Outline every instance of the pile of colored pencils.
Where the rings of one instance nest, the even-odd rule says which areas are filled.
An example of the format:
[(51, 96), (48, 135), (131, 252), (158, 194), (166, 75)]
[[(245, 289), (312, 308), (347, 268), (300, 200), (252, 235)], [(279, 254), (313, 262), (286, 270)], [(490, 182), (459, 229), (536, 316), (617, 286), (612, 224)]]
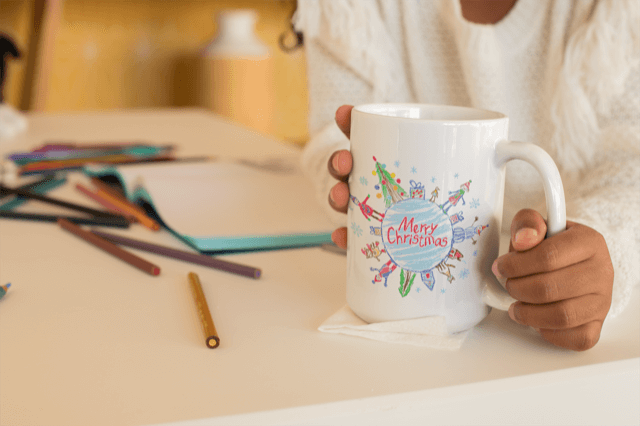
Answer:
[(117, 165), (136, 163), (164, 161), (171, 161), (175, 159), (173, 154), (174, 146), (170, 145), (157, 145), (133, 142), (128, 143), (79, 144), (65, 143), (48, 143), (30, 152), (18, 153), (13, 154), (7, 157), (18, 167), (18, 175), (26, 175), (42, 173), (50, 173), (58, 171), (78, 169), (90, 164)]

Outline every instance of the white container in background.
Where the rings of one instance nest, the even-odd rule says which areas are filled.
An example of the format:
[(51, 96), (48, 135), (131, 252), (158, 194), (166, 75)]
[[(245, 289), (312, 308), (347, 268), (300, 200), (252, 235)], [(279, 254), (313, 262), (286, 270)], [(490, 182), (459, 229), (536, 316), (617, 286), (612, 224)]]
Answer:
[(204, 104), (218, 114), (263, 133), (273, 133), (273, 119), (274, 87), (272, 61), (269, 47), (256, 36), (255, 29), (257, 15), (254, 10), (228, 10), (217, 14), (217, 35), (204, 51)]

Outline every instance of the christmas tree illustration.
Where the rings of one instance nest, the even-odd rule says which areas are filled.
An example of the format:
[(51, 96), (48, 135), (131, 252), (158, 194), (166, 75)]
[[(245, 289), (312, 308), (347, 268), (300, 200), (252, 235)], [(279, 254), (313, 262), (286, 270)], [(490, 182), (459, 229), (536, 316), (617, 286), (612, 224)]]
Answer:
[(405, 271), (404, 269), (401, 269), (400, 278), (400, 285), (399, 290), (402, 297), (404, 297), (408, 295), (411, 289), (416, 274), (409, 271)]
[(385, 165), (381, 165), (374, 156), (375, 166), (374, 175), (377, 175), (379, 179), (381, 191), (387, 208), (396, 203), (406, 198), (407, 198), (407, 193), (400, 185), (400, 179), (395, 179), (395, 174), (390, 173), (386, 170)]

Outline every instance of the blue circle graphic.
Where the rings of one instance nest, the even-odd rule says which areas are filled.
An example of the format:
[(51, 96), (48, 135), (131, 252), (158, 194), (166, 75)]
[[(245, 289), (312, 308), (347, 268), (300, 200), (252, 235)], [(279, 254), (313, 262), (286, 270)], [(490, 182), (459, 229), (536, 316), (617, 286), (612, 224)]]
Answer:
[(399, 201), (387, 209), (382, 224), (382, 238), (385, 249), (392, 261), (405, 270), (420, 272), (430, 270), (440, 263), (448, 256), (452, 246), (453, 238), (452, 224), (447, 214), (436, 204), (428, 200), (416, 198)]

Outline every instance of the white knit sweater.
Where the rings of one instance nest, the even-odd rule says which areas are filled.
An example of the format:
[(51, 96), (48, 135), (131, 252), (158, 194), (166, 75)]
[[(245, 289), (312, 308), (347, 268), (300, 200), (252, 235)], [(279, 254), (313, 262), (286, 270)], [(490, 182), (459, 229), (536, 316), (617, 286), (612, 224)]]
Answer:
[[(315, 184), (319, 199), (338, 225), (346, 226), (346, 216), (332, 212), (326, 199), (334, 182), (327, 172), (327, 160), (333, 151), (349, 147), (349, 142), (334, 122), (335, 111), (340, 105), (379, 102), (412, 102), (469, 106), (503, 112), (510, 117), (510, 139), (536, 143), (550, 153), (563, 173), (568, 219), (588, 225), (604, 235), (614, 264), (615, 276), (611, 316), (620, 313), (628, 303), (633, 289), (640, 280), (640, 2), (619, 0), (519, 0), (508, 14), (494, 26), (469, 23), (462, 16), (459, 0), (299, 0), (294, 24), (305, 36), (310, 96), (310, 139), (303, 156), (303, 168)], [(520, 161), (512, 161), (507, 165), (504, 226), (507, 230), (515, 213), (526, 206), (545, 213), (544, 194), (540, 178), (532, 166)]]

